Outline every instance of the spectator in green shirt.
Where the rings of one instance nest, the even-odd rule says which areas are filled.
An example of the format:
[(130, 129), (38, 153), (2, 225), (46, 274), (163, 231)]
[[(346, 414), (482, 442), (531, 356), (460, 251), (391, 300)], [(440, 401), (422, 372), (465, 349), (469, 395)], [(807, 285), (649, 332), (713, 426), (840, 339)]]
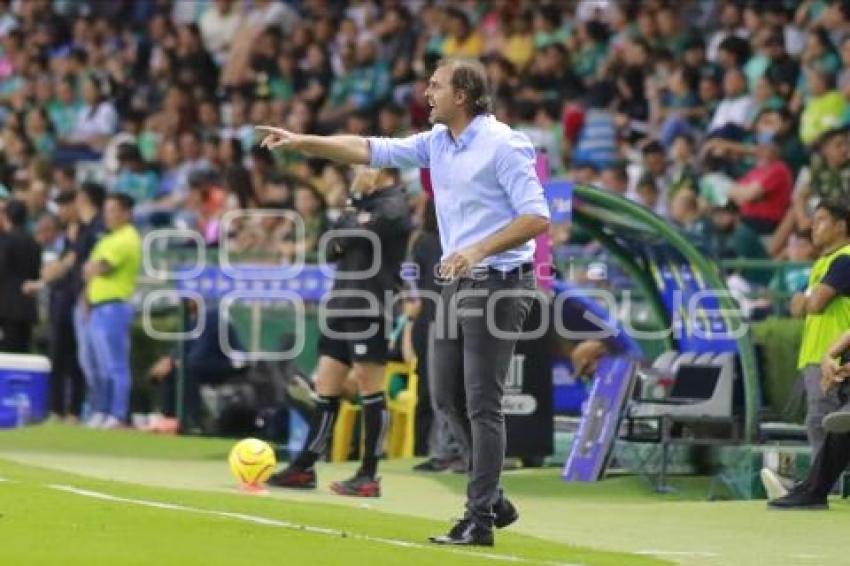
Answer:
[(44, 157), (49, 157), (55, 148), (56, 144), (52, 130), (50, 121), (46, 112), (42, 107), (34, 107), (27, 112), (25, 123), (27, 134), (32, 141), (37, 154)]
[(391, 85), (389, 69), (386, 63), (377, 59), (377, 49), (373, 39), (361, 40), (355, 48), (350, 46), (342, 51), (343, 63), (347, 70), (343, 75), (335, 79), (331, 85), (328, 101), (319, 118), (324, 122), (335, 123), (357, 110), (369, 110), (389, 95)]
[(805, 72), (808, 79), (810, 95), (805, 103), (800, 119), (800, 139), (804, 144), (809, 145), (813, 144), (819, 136), (827, 130), (841, 126), (845, 115), (847, 105), (843, 96), (836, 88), (836, 80), (835, 75), (817, 67), (808, 67)]
[[(811, 271), (811, 266), (783, 265), (776, 273), (770, 284), (770, 290), (782, 297), (789, 297), (795, 293), (805, 291)], [(790, 236), (787, 249), (788, 260), (792, 262), (812, 262), (816, 256), (816, 249), (813, 244), (811, 230), (797, 230)]]
[(114, 187), (114, 191), (126, 194), (133, 198), (134, 202), (145, 204), (152, 201), (158, 190), (158, 176), (154, 171), (147, 167), (136, 144), (126, 143), (120, 145), (118, 149), (119, 172)]
[(56, 88), (56, 98), (49, 103), (47, 107), (48, 114), (54, 130), (56, 134), (59, 138), (66, 138), (70, 137), (75, 128), (83, 105), (77, 100), (75, 93), (75, 86), (73, 77), (64, 77), (59, 82)]
[[(711, 218), (712, 227), (707, 238), (709, 251), (716, 259), (768, 259), (768, 255), (758, 234), (745, 223), (741, 221), (739, 209), (733, 201), (729, 200), (724, 206), (716, 206), (712, 209)], [(763, 285), (768, 285), (772, 275), (771, 270), (757, 269), (742, 269), (741, 274), (748, 282)]]

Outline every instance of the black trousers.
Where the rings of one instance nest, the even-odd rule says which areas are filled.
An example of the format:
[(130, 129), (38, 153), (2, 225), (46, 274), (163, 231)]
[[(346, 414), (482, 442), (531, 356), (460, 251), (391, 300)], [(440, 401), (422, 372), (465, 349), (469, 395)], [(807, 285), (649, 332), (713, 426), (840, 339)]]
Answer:
[(58, 319), (51, 323), (49, 340), (50, 356), (52, 366), (50, 387), (51, 411), (59, 415), (69, 415), (80, 416), (85, 392), (85, 382), (83, 374), (78, 362), (77, 342), (73, 320), (69, 316), (68, 320)]
[[(817, 452), (807, 477), (797, 489), (803, 489), (817, 497), (826, 497), (850, 462), (850, 433), (826, 433), (822, 446)], [(839, 386), (837, 392), (839, 398), (846, 409), (850, 396), (850, 386), (846, 383)]]
[(850, 463), (850, 433), (827, 433), (821, 448), (816, 455), (807, 478), (800, 487), (817, 497), (827, 497), (837, 480)]
[(417, 373), (419, 377), (417, 391), (418, 400), (415, 411), (414, 454), (418, 456), (424, 456), (429, 454), (429, 438), (434, 418), (431, 401), (431, 391), (429, 385), (429, 358), (428, 354), (430, 325), (434, 318), (423, 313), (413, 321), (412, 336), (412, 344), (417, 360)]
[(15, 353), (30, 353), (33, 323), (16, 321), (4, 320), (0, 319), (0, 352)]
[[(500, 496), (500, 479), (506, 447), (506, 434), (502, 403), (504, 384), (519, 334), (531, 308), (535, 291), (534, 275), (530, 270), (501, 273), (491, 269), (473, 277), (456, 280), (443, 287), (436, 323), (433, 366), (435, 386), (433, 392), (438, 408), (446, 414), (455, 436), (471, 456), (469, 481), (467, 489), (467, 511), (472, 517), (492, 521), (492, 508)], [(466, 406), (459, 405), (457, 400), (462, 398), (465, 392)]]

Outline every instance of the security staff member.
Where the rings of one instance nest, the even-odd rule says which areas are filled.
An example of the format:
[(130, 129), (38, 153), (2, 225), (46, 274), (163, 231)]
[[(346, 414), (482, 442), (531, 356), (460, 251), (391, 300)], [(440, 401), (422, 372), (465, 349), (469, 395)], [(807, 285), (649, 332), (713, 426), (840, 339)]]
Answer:
[[(493, 546), (493, 527), (503, 527), (517, 520), (517, 512), (499, 489), (507, 435), (501, 405), (505, 381), (519, 333), (529, 312), (535, 285), (532, 261), (536, 236), (548, 230), (550, 215), (535, 168), (535, 150), (527, 137), (492, 117), (485, 69), (477, 61), (447, 60), (439, 62), (426, 91), (431, 111), (432, 130), (401, 139), (300, 135), (280, 128), (262, 127), (268, 134), (262, 143), (268, 148), (284, 147), (343, 162), (369, 164), (375, 167), (417, 167), (430, 169), (443, 253), (440, 272), (448, 281), (442, 292), (441, 308), (450, 322), (434, 343), (434, 371), (441, 381), (437, 385), (438, 404), (448, 413), (458, 436), (471, 446), (471, 465), (465, 515), (447, 534), (429, 539), (438, 544)], [(457, 407), (457, 389), (464, 388), (468, 406)]]
[(331, 484), (332, 491), (341, 495), (376, 497), (380, 495), (380, 483), (376, 474), (388, 423), (388, 416), (384, 393), (384, 377), (388, 341), (383, 310), (387, 294), (397, 292), (401, 287), (400, 267), (406, 253), (410, 229), (410, 213), (404, 191), (398, 186), (399, 176), (396, 169), (363, 169), (357, 176), (353, 185), (349, 208), (332, 228), (327, 258), (337, 262), (334, 286), (323, 305), (316, 388), (319, 398), (317, 408), (312, 417), (305, 447), (289, 467), (271, 477), (267, 483), (276, 487), (310, 489), (316, 487), (315, 463), (323, 453), (333, 429), (345, 380), (351, 370), (357, 379), (363, 407), (364, 449), (361, 467), (352, 478)]
[(822, 374), (820, 364), (829, 347), (850, 327), (850, 207), (841, 201), (825, 200), (818, 204), (813, 217), (812, 234), (813, 242), (821, 251), (821, 256), (813, 265), (806, 293), (797, 293), (792, 299), (790, 311), (793, 316), (804, 317), (802, 342), (798, 360), (798, 368), (802, 373), (807, 399), (807, 409), (806, 422), (809, 441), (815, 454), (819, 451), (824, 441), (823, 418), (842, 404), (834, 388), (824, 393), (821, 387)]

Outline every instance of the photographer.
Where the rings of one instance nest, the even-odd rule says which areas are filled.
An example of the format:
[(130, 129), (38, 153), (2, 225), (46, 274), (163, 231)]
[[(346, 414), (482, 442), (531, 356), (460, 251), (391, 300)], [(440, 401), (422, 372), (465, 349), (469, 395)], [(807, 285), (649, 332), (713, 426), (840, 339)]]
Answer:
[(307, 441), (300, 455), (286, 469), (270, 477), (268, 485), (286, 488), (311, 489), (316, 487), (315, 464), (324, 451), (333, 428), (345, 380), (350, 369), (357, 379), (362, 400), (365, 437), (362, 465), (353, 478), (331, 484), (333, 492), (343, 495), (374, 497), (380, 496), (380, 485), (376, 473), (388, 422), (384, 388), (384, 376), (387, 357), (387, 336), (383, 309), (386, 296), (398, 291), (401, 285), (400, 268), (406, 253), (410, 227), (409, 207), (396, 170), (361, 169), (352, 186), (349, 206), (333, 226), (327, 246), (327, 260), (336, 262), (335, 283), (320, 319), (322, 332), (318, 347), (320, 357), (316, 376), (317, 408), (311, 420)]

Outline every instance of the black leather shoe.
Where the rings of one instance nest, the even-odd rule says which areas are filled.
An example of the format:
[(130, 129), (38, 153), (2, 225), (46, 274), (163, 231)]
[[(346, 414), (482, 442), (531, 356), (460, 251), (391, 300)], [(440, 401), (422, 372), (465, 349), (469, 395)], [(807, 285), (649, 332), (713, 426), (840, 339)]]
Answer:
[(850, 412), (845, 407), (844, 410), (836, 411), (828, 414), (823, 418), (822, 423), (823, 428), (828, 432), (839, 434), (850, 432)]
[(442, 472), (450, 468), (450, 462), (448, 461), (435, 458), (431, 458), (414, 466), (413, 470), (417, 472)]
[(828, 505), (826, 497), (820, 498), (812, 495), (804, 490), (793, 490), (785, 496), (768, 502), (768, 507), (772, 509), (791, 510), (828, 510)]
[(519, 514), (516, 508), (513, 504), (507, 497), (501, 496), (497, 503), (493, 507), (493, 511), (495, 516), (494, 521), (494, 527), (501, 529), (506, 527), (518, 520)]
[(429, 541), (436, 544), (466, 546), (494, 546), (494, 537), (492, 527), (475, 521), (469, 518), (463, 518), (445, 535), (430, 537)]

